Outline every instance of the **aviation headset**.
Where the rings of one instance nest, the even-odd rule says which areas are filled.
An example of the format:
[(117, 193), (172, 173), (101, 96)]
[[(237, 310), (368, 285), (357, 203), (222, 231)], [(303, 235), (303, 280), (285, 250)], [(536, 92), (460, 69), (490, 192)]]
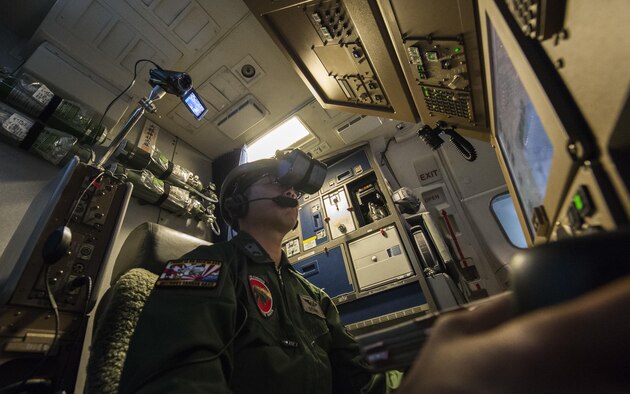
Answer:
[(241, 165), (232, 170), (225, 179), (221, 187), (219, 204), (222, 215), (226, 223), (238, 230), (238, 219), (243, 217), (248, 213), (249, 201), (244, 193), (250, 186), (264, 175), (274, 176), (280, 184), (293, 187), (295, 191), (310, 194), (317, 192), (323, 184), (327, 169), (325, 164), (312, 158), (299, 149), (290, 149), (292, 150), (277, 151), (275, 157), (271, 159), (264, 159)]

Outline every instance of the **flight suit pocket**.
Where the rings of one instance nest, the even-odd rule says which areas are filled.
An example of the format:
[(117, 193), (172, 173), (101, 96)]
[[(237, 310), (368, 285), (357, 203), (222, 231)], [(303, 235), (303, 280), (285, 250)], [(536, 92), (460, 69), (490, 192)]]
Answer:
[(319, 303), (312, 298), (306, 295), (301, 295), (299, 296), (303, 311), (303, 316), (309, 338), (309, 342), (312, 346), (317, 345), (325, 350), (328, 350), (331, 340), (328, 326), (323, 312)]

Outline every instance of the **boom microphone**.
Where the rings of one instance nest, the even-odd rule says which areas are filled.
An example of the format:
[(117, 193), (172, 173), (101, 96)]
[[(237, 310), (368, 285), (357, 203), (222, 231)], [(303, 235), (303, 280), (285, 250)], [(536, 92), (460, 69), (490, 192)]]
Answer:
[(250, 202), (262, 200), (270, 200), (277, 204), (278, 206), (282, 207), (293, 208), (298, 206), (298, 200), (293, 198), (288, 197), (281, 195), (271, 198), (259, 198), (250, 200), (247, 202)]

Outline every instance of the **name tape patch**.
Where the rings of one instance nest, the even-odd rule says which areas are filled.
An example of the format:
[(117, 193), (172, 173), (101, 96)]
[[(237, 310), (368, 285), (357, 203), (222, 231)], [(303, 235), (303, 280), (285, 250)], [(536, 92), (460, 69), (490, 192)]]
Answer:
[(172, 261), (168, 263), (155, 285), (163, 286), (188, 287), (208, 287), (212, 288), (217, 286), (222, 265), (222, 262), (217, 261), (199, 260), (182, 260), (178, 261)]
[(312, 298), (305, 295), (300, 295), (300, 299), (304, 312), (315, 315), (325, 320), (325, 316), (319, 304)]

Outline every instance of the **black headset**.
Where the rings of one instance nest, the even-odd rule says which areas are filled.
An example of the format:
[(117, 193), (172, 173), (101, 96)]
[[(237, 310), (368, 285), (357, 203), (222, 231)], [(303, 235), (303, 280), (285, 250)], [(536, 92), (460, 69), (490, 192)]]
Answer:
[(246, 216), (249, 206), (249, 202), (245, 194), (246, 189), (259, 178), (263, 175), (269, 173), (275, 173), (277, 166), (277, 159), (264, 159), (253, 162), (244, 164), (237, 167), (230, 172), (222, 184), (220, 195), (220, 207), (223, 218), (227, 224), (238, 230), (238, 219)]

